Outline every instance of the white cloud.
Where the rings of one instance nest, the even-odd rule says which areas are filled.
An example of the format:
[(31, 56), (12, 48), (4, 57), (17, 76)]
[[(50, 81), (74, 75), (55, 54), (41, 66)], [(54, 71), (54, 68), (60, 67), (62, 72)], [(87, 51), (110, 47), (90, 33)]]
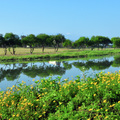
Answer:
[(66, 33), (66, 35), (72, 34), (70, 33)]

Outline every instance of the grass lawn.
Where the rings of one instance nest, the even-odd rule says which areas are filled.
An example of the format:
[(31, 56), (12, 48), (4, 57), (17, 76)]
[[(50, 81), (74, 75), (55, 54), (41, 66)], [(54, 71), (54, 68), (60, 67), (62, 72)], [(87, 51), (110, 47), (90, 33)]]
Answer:
[(87, 49), (80, 50), (76, 49), (60, 48), (59, 48), (58, 52), (55, 52), (55, 49), (51, 48), (46, 48), (44, 52), (43, 53), (41, 48), (35, 48), (34, 52), (32, 53), (34, 54), (30, 54), (30, 49), (28, 48), (16, 48), (16, 53), (15, 55), (11, 55), (9, 51), (8, 52), (6, 56), (5, 57), (4, 52), (2, 48), (0, 48), (0, 61), (2, 62), (10, 60), (16, 60), (14, 61), (23, 60), (27, 60), (40, 59), (38, 60), (47, 59), (45, 58), (49, 59), (53, 59), (58, 58), (56, 59), (65, 58), (76, 58), (74, 57), (79, 58), (77, 57), (81, 58), (85, 57), (98, 56), (109, 55), (113, 55), (119, 53), (120, 53), (120, 49), (116, 49), (110, 48), (99, 50), (97, 48), (93, 50)]

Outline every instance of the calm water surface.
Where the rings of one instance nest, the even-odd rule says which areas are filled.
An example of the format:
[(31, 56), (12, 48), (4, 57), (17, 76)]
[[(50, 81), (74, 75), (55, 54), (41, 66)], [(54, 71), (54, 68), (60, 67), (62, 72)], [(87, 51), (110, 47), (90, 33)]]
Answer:
[(0, 85), (1, 91), (4, 90), (6, 90), (7, 87), (11, 87), (16, 84), (16, 85), (20, 82), (25, 81), (27, 85), (33, 84), (33, 79), (38, 80), (52, 76), (52, 79), (56, 78), (58, 76), (62, 76), (61, 81), (66, 78), (68, 78), (70, 79), (68, 80), (75, 79), (78, 74), (81, 77), (79, 78), (83, 78), (84, 75), (92, 77), (94, 77), (96, 73), (98, 73), (102, 71), (106, 73), (107, 72), (112, 72), (119, 71), (120, 69), (120, 56), (116, 55), (118, 56), (114, 56), (106, 57), (84, 60), (80, 59), (74, 60), (70, 60), (68, 59), (67, 61), (63, 60), (59, 61), (38, 62), (24, 63), (6, 64), (0, 64)]

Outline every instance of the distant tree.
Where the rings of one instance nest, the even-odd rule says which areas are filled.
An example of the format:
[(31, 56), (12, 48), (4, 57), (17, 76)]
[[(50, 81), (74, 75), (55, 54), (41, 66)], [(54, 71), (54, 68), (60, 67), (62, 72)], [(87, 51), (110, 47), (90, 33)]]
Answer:
[(37, 35), (37, 44), (42, 46), (42, 52), (44, 52), (44, 49), (46, 45), (50, 44), (49, 41), (49, 35), (45, 34), (41, 34)]
[(89, 38), (85, 37), (81, 37), (73, 43), (73, 46), (78, 47), (79, 51), (80, 49), (81, 48), (86, 48), (84, 47), (88, 46), (88, 44)]
[(63, 46), (66, 47), (71, 47), (72, 45), (72, 41), (68, 39), (67, 39), (63, 42)]
[(120, 37), (115, 37), (111, 38), (112, 44), (113, 42), (113, 47), (116, 48), (120, 48)]
[(105, 48), (103, 47), (107, 48), (105, 47), (110, 43), (111, 43), (110, 39), (108, 37), (100, 36), (92, 36), (90, 42), (91, 40), (92, 47), (95, 46), (93, 47), (98, 47), (98, 51), (99, 49), (99, 47)]
[(23, 45), (28, 45), (30, 48), (30, 54), (32, 54), (34, 50), (34, 48), (36, 44), (36, 39), (35, 35), (31, 34), (23, 38), (22, 39), (21, 41)]
[(94, 47), (98, 47), (99, 50), (99, 48), (100, 42), (98, 37), (96, 36), (92, 36), (90, 40), (92, 44)]
[(0, 35), (0, 46), (4, 48), (4, 55), (8, 54), (7, 53), (7, 44), (5, 40), (5, 39), (1, 33)]
[(94, 42), (95, 41), (89, 40), (87, 44), (89, 48), (90, 46), (92, 51), (94, 48)]
[(110, 44), (111, 43), (112, 43), (110, 39), (107, 37), (103, 36), (99, 36), (101, 39), (101, 41), (100, 41), (103, 46), (103, 48), (107, 48), (105, 47)]
[(60, 34), (56, 34), (58, 35), (53, 36), (53, 45), (55, 49), (56, 53), (57, 52), (60, 45), (62, 43), (66, 40), (64, 36), (65, 35)]
[[(5, 39), (5, 44), (8, 45), (9, 49), (9, 52), (14, 55), (15, 55), (15, 48), (17, 47), (19, 39), (19, 36), (12, 33), (6, 33), (4, 37)], [(11, 49), (12, 47), (12, 51), (11, 53)]]

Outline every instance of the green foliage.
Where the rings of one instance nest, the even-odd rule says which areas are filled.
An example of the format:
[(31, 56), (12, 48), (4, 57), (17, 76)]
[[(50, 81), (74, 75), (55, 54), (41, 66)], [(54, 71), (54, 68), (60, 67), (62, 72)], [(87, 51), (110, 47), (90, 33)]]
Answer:
[(113, 42), (113, 47), (116, 48), (116, 47), (120, 48), (120, 37), (113, 37), (112, 39), (111, 37), (112, 44)]
[(36, 44), (36, 39), (35, 35), (31, 34), (23, 38), (22, 39), (21, 41), (23, 45), (29, 45), (30, 49), (30, 53), (32, 54), (34, 50), (34, 48)]
[(80, 48), (84, 48), (89, 44), (87, 44), (89, 40), (90, 39), (85, 37), (81, 37), (73, 43), (74, 48), (75, 47), (78, 47), (80, 50)]
[(58, 35), (55, 35), (51, 38), (53, 38), (53, 45), (57, 53), (59, 47), (61, 43), (65, 42), (66, 39), (65, 39), (64, 35), (60, 34), (56, 34)]
[(69, 80), (67, 79), (61, 80), (61, 77), (57, 77), (56, 79), (52, 79), (51, 77), (47, 79), (35, 80), (33, 78), (34, 84), (30, 85), (27, 86), (23, 80), (18, 86), (14, 85), (6, 91), (0, 91), (0, 118), (3, 119), (8, 119), (12, 120), (14, 119), (18, 120), (23, 119), (36, 119), (41, 120), (46, 119), (52, 120), (57, 119), (59, 120), (68, 119), (72, 120), (81, 119), (85, 120), (90, 119), (120, 119), (119, 115), (120, 113), (120, 82), (119, 75), (120, 77), (120, 72), (113, 73), (107, 72), (109, 73), (103, 73), (101, 71), (98, 75), (97, 73), (95, 78), (91, 78), (91, 77), (86, 78), (86, 81), (82, 81), (79, 76), (74, 80)]
[[(6, 48), (6, 47), (9, 47), (9, 51), (11, 54), (15, 55), (15, 48), (17, 47), (18, 44), (19, 44), (19, 36), (12, 33), (6, 33), (4, 37), (5, 38), (4, 44), (3, 45), (4, 45), (4, 47)], [(12, 47), (12, 53), (10, 47)], [(6, 52), (6, 51), (5, 52)], [(6, 54), (6, 53), (5, 54)]]
[(99, 47), (103, 47), (102, 48), (107, 46), (107, 45), (111, 43), (110, 39), (108, 37), (100, 36), (92, 36), (90, 41), (89, 46), (94, 47), (98, 47), (99, 50)]
[(71, 41), (68, 39), (67, 39), (63, 42), (63, 46), (66, 47), (71, 47), (72, 45), (72, 41)]
[(44, 49), (45, 45), (49, 45), (50, 44), (49, 41), (50, 43), (49, 39), (50, 40), (48, 35), (44, 34), (41, 34), (37, 35), (37, 43), (38, 45), (42, 45), (43, 49), (42, 50), (44, 53)]

